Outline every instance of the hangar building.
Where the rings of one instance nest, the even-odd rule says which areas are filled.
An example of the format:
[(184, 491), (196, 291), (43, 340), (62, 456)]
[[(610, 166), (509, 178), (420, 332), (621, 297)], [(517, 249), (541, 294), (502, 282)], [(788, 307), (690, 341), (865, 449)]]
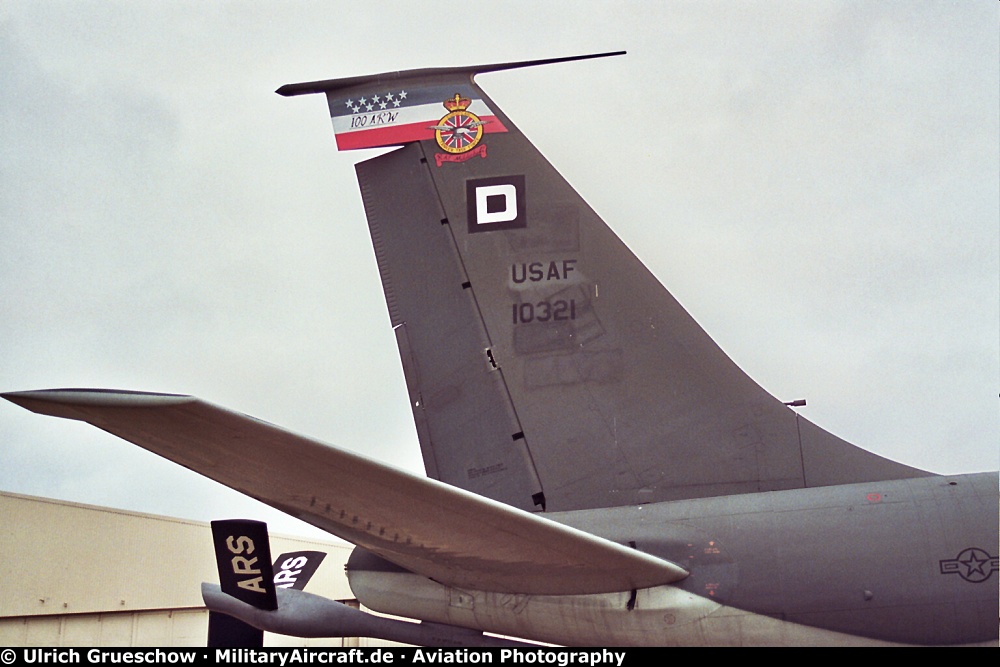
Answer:
[[(210, 524), (30, 496), (0, 492), (0, 646), (206, 646), (209, 615), (200, 596), (201, 582), (218, 582)], [(343, 569), (352, 547), (346, 544), (270, 535), (272, 555), (309, 549), (328, 553), (308, 586), (307, 591), (356, 606)], [(312, 640), (265, 633), (264, 646), (376, 646), (376, 640), (351, 638)]]

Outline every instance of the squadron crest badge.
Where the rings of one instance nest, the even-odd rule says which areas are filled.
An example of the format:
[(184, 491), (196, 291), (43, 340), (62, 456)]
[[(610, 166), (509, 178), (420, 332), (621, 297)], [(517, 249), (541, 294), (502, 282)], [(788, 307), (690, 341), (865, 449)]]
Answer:
[(435, 155), (437, 167), (446, 162), (462, 162), (475, 156), (486, 157), (486, 144), (480, 144), (484, 131), (483, 126), (489, 121), (484, 121), (468, 110), (471, 100), (456, 93), (453, 98), (443, 101), (444, 106), (449, 112), (439, 120), (437, 125), (432, 126), (438, 146), (447, 153)]

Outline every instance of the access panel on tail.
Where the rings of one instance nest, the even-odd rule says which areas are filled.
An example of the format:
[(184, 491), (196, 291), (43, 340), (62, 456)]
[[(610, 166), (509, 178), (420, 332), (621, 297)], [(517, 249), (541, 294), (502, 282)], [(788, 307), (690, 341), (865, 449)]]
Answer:
[(751, 380), (723, 352), (472, 79), (479, 73), (581, 58), (421, 70), (289, 85), (277, 90), (284, 95), (325, 93), (340, 149), (403, 144), (400, 149), (357, 164), (357, 172), (392, 324), (395, 330), (427, 473), (432, 477), (524, 509), (565, 510), (921, 476), (927, 474), (859, 449), (801, 418)]

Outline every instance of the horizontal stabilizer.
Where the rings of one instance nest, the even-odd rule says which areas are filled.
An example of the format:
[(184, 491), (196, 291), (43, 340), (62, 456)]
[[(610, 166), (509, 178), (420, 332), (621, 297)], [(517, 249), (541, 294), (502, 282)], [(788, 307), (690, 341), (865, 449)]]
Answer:
[(2, 394), (4, 398), (37, 413), (85, 421), (362, 547), (398, 565), (446, 585), (488, 591), (531, 594), (578, 594), (623, 591), (675, 582), (688, 574), (675, 564), (451, 486), (393, 468), (292, 433), (262, 421), (188, 396), (86, 389), (66, 389)]
[(325, 637), (368, 637), (421, 646), (434, 646), (521, 647), (534, 645), (484, 635), (480, 632), (457, 627), (437, 624), (415, 623), (374, 616), (336, 601), (295, 589), (278, 591), (279, 605), (278, 610), (270, 611), (258, 609), (223, 593), (219, 587), (205, 582), (202, 586), (202, 597), (211, 612), (225, 614), (261, 630), (291, 636), (310, 638)]

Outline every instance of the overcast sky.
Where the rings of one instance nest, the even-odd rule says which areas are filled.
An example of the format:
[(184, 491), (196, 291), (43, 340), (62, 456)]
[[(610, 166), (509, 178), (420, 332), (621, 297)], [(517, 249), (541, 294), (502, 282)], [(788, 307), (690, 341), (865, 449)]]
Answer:
[[(746, 372), (781, 400), (808, 399), (802, 415), (850, 441), (907, 464), (944, 473), (995, 470), (998, 464), (998, 393), (1000, 389), (1000, 102), (1000, 5), (994, 0), (943, 2), (389, 2), (187, 2), (6, 0), (0, 14), (0, 392), (74, 386), (188, 393), (409, 470), (423, 472), (417, 440), (352, 165), (372, 151), (338, 153), (322, 97), (281, 98), (272, 91), (285, 83), (413, 68), (487, 63), (626, 49), (628, 56), (483, 75), (478, 82)], [(278, 532), (307, 532), (303, 525), (88, 425), (38, 416), (5, 402), (0, 407), (0, 490), (202, 520), (236, 516), (270, 520)]]

